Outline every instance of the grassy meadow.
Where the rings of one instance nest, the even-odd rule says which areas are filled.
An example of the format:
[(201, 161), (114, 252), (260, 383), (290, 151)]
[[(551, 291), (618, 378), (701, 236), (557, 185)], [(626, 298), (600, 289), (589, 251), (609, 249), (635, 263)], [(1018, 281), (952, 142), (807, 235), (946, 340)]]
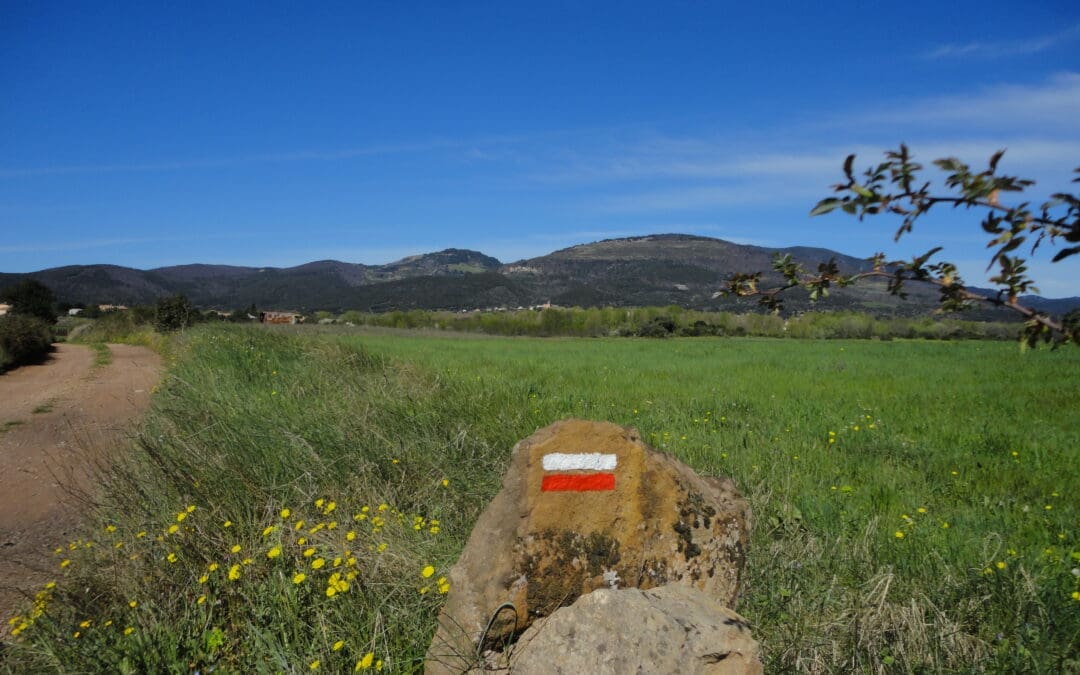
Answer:
[(207, 326), (188, 332), (171, 350), (171, 365), (129, 459), (102, 470), (103, 493), (88, 510), (92, 531), (78, 541), (58, 542), (55, 578), (12, 622), (0, 656), (0, 669), (128, 672), (370, 670), (410, 672), (420, 669), (450, 569), (479, 512), (495, 492), (512, 443), (554, 420), (577, 416), (636, 426), (652, 445), (672, 453), (704, 474), (730, 475), (755, 509), (748, 582), (738, 610), (752, 623), (771, 672), (1062, 672), (1076, 669), (1080, 631), (1077, 449), (1080, 445), (1080, 349), (1020, 351), (1015, 343), (753, 339), (552, 339), (469, 337), (385, 331), (285, 330)]

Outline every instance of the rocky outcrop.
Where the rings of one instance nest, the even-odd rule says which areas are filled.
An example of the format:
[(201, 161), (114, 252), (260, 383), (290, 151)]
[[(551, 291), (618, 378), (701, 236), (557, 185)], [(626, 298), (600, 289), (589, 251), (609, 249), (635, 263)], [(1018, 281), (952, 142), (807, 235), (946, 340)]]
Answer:
[(450, 572), (451, 590), (439, 619), (439, 629), (428, 652), (427, 673), (461, 673), (475, 664), (476, 654), (489, 649), (499, 650), (532, 625), (595, 589), (650, 588), (673, 584), (695, 589), (718, 605), (733, 607), (738, 599), (749, 532), (749, 508), (729, 481), (703, 479), (676, 459), (645, 446), (635, 430), (608, 423), (567, 420), (544, 428), (516, 445), (501, 490), (479, 519), (457, 564)]

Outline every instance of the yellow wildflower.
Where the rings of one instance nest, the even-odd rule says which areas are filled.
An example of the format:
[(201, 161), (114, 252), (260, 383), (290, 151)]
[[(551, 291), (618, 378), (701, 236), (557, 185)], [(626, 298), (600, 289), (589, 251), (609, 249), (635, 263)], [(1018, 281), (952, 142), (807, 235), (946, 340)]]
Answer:
[(203, 584), (207, 583), (209, 579), (209, 575), (208, 574), (204, 574), (198, 578), (198, 582), (199, 584)]
[(292, 582), (295, 584), (299, 584), (303, 582), (306, 578), (306, 574), (302, 573), (298, 573), (293, 577)]
[(345, 643), (343, 640), (339, 640), (333, 644), (332, 649), (334, 651), (339, 651), (344, 647)]
[(169, 553), (166, 558), (166, 559), (169, 563), (173, 563), (177, 562), (178, 558), (176, 554), (174, 553)]
[(283, 518), (288, 518), (291, 514), (291, 510), (288, 508), (283, 508), (280, 512), (280, 516)]
[(167, 529), (168, 534), (174, 534), (179, 531), (179, 526), (175, 524), (173, 524)]
[(320, 664), (320, 660), (316, 659), (309, 664), (309, 669), (312, 670), (316, 670), (319, 668)]
[(272, 559), (280, 556), (281, 552), (281, 546), (275, 546), (269, 550), (266, 554), (268, 558)]
[(372, 666), (374, 660), (374, 656), (373, 652), (368, 652), (357, 662), (354, 670), (357, 671), (368, 669)]
[(894, 537), (898, 539), (901, 539), (905, 536), (904, 532), (898, 530), (894, 533)]
[(235, 553), (239, 553), (241, 550), (241, 546), (238, 544), (231, 547), (230, 551), (235, 554)]
[(311, 557), (316, 553), (316, 549), (313, 547), (311, 547), (303, 551), (302, 555), (305, 557)]
[(234, 581), (239, 579), (241, 575), (241, 568), (239, 564), (234, 564), (230, 569), (228, 575), (229, 580)]
[(125, 628), (123, 632), (125, 636), (130, 635), (134, 632), (134, 628), (129, 626)]
[(435, 572), (435, 568), (431, 565), (427, 565), (422, 569), (421, 576), (424, 578), (428, 578), (432, 576)]
[(262, 536), (265, 537), (267, 536), (271, 533), (276, 529), (276, 526), (272, 525), (271, 525), (267, 527), (262, 531)]
[(214, 562), (209, 564), (208, 569), (211, 572), (216, 571), (219, 567), (218, 563)]
[(311, 562), (311, 567), (314, 569), (321, 569), (325, 564), (326, 560), (322, 558), (318, 558)]

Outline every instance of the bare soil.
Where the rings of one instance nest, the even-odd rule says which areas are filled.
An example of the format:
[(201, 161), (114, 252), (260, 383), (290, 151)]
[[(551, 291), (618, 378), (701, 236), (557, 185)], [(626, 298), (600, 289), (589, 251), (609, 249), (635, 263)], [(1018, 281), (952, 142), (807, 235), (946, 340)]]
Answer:
[(151, 390), (161, 377), (162, 359), (144, 346), (109, 345), (113, 360), (109, 365), (94, 367), (95, 351), (85, 346), (60, 344), (50, 359), (41, 365), (23, 366), (0, 377), (0, 631), (26, 596), (30, 596), (54, 575), (57, 563), (52, 550), (76, 536), (79, 519), (86, 506), (85, 495), (93, 493), (92, 468), (101, 465), (128, 443), (139, 415), (149, 405)]

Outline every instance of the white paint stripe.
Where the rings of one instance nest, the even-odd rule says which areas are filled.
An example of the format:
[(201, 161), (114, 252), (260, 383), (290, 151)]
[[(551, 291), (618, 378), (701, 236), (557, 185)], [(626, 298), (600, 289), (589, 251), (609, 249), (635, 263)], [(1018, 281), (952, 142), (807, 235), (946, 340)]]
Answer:
[(588, 453), (573, 454), (565, 453), (553, 453), (544, 455), (542, 460), (543, 470), (548, 471), (584, 470), (612, 471), (616, 468), (617, 460), (615, 454)]

